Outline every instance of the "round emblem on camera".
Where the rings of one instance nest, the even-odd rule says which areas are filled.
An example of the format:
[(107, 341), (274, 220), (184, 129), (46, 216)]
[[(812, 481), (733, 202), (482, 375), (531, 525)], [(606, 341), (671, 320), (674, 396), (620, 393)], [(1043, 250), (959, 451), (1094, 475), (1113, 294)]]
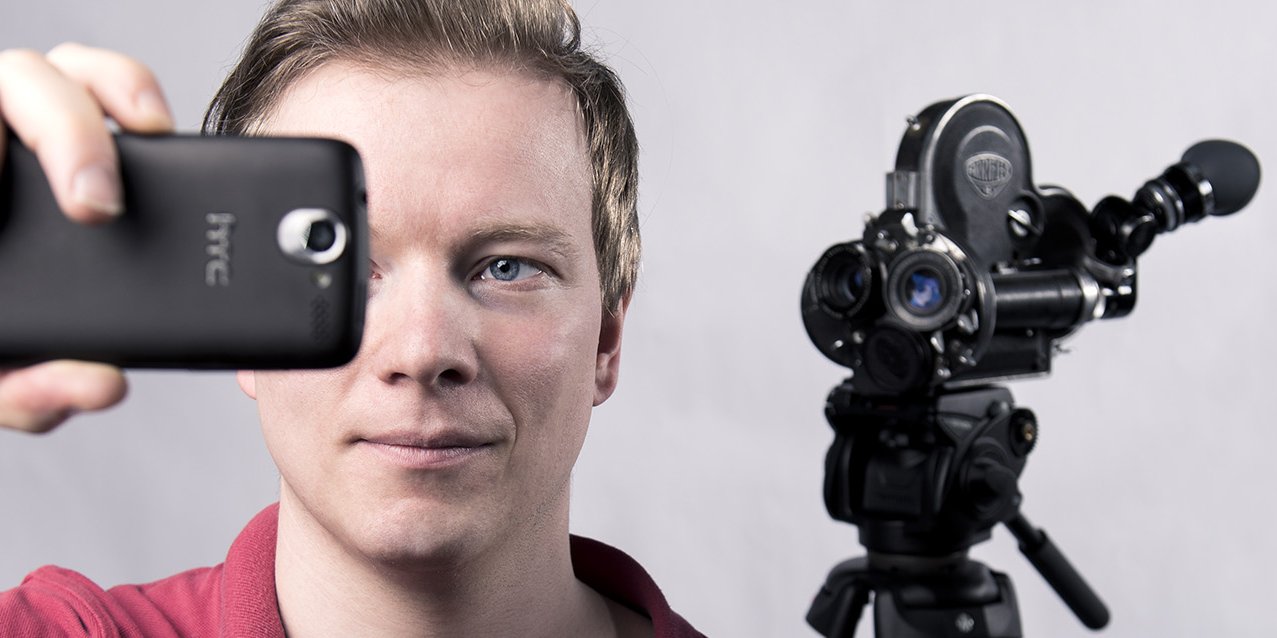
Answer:
[(969, 182), (980, 196), (985, 199), (995, 199), (1012, 179), (1012, 166), (1010, 161), (1003, 156), (990, 152), (984, 152), (969, 157), (964, 164), (965, 173)]

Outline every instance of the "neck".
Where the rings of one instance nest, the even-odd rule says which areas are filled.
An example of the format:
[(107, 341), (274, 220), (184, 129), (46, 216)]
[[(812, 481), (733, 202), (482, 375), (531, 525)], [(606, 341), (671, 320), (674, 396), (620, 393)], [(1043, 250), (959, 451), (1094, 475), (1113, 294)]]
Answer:
[(516, 538), (500, 540), (470, 556), (407, 564), (378, 562), (341, 543), (312, 516), (285, 484), (281, 492), (276, 562), (276, 588), (281, 616), (289, 638), (342, 635), (430, 638), (436, 636), (514, 635), (534, 637), (574, 635), (613, 636), (616, 631), (604, 599), (574, 577), (570, 555), (565, 496), (561, 514), (550, 515), (542, 526)]

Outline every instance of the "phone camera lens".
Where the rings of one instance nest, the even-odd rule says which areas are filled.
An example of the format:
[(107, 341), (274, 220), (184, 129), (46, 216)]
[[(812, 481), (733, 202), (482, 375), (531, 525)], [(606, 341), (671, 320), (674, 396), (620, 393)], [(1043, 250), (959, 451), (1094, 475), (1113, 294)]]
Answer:
[(312, 222), (306, 232), (305, 244), (307, 249), (316, 252), (322, 252), (328, 250), (336, 243), (337, 235), (336, 229), (332, 222), (325, 219)]
[(285, 255), (299, 263), (310, 265), (323, 265), (332, 263), (346, 253), (346, 247), (349, 240), (349, 231), (343, 221), (332, 212), (324, 209), (297, 209), (287, 212), (280, 221), (277, 231), (277, 239), (280, 249)]

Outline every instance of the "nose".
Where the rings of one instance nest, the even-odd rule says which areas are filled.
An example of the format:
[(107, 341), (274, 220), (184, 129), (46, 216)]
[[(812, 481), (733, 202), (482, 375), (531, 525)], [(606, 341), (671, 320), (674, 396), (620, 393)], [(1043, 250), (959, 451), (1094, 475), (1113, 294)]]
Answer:
[(360, 356), (366, 356), (380, 381), (389, 384), (413, 384), (436, 389), (466, 384), (474, 380), (478, 372), (478, 359), (475, 344), (475, 325), (466, 291), (443, 276), (432, 276), (427, 273), (401, 274), (383, 281), (369, 301), (364, 346)]

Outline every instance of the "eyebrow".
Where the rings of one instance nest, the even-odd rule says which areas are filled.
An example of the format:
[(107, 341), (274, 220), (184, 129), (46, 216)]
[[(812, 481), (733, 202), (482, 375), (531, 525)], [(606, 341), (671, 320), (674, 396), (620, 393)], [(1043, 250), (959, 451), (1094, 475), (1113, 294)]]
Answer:
[[(580, 252), (571, 240), (571, 235), (558, 227), (548, 224), (495, 224), (481, 227), (471, 232), (466, 239), (465, 248), (469, 251), (485, 244), (508, 242), (530, 242), (538, 245), (559, 257), (568, 260), (575, 259)], [(391, 237), (376, 226), (370, 224), (367, 228), (371, 243), (375, 245), (383, 243)]]
[(576, 257), (577, 251), (568, 233), (556, 227), (542, 224), (503, 224), (503, 225), (480, 228), (471, 233), (467, 243), (472, 246), (477, 246), (490, 243), (513, 242), (529, 242), (537, 244), (565, 259)]

